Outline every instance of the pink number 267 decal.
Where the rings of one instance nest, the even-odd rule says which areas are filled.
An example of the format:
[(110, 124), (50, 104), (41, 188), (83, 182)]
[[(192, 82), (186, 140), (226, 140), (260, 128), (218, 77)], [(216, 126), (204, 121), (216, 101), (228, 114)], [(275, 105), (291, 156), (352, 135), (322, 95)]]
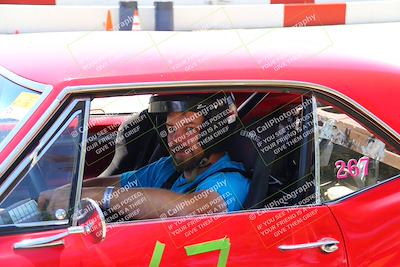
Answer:
[(360, 175), (361, 173), (364, 177), (368, 175), (368, 171), (369, 159), (368, 157), (361, 157), (358, 161), (355, 159), (351, 159), (346, 163), (345, 161), (341, 160), (336, 161), (335, 164), (336, 168), (338, 168), (337, 177), (337, 179), (347, 179), (349, 174), (352, 177), (356, 177)]

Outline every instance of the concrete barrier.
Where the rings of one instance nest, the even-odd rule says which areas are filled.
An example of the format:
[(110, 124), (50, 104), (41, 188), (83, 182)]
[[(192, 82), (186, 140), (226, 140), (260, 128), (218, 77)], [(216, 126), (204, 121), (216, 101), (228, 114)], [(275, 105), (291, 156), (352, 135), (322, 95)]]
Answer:
[[(263, 5), (204, 5), (200, 6), (190, 5), (175, 5), (173, 11), (173, 20), (174, 30), (180, 31), (201, 30), (251, 28), (262, 28), (343, 24), (386, 22), (400, 22), (400, 1), (396, 0), (382, 1), (356, 2), (336, 4), (285, 4)], [(18, 29), (19, 33), (54, 31), (89, 31), (104, 30), (105, 26), (107, 11), (111, 11), (115, 31), (119, 29), (119, 6), (69, 6), (57, 5), (53, 6), (35, 5), (0, 5), (0, 33), (15, 33)], [(142, 30), (155, 30), (155, 7), (139, 5), (139, 13)]]
[(82, 6), (78, 7), (74, 6), (53, 6), (19, 5), (4, 5), (0, 7), (0, 33), (13, 33), (17, 30), (22, 33), (31, 32), (63, 31), (96, 30), (103, 30), (105, 26), (107, 10), (111, 11), (114, 26), (118, 21), (118, 6)]
[[(0, 8), (0, 33), (15, 33), (17, 30), (21, 33), (60, 31), (91, 31), (104, 30), (106, 21), (107, 11), (111, 11), (114, 30), (119, 30), (119, 6), (53, 6), (31, 5), (2, 5)], [(142, 29), (145, 30), (154, 30), (154, 8), (150, 6), (139, 7)]]
[(233, 5), (229, 6), (225, 5), (209, 5), (207, 6), (174, 6), (175, 26), (175, 30), (200, 30), (221, 29), (244, 28), (258, 28), (283, 27), (284, 5)]
[[(270, 4), (282, 4), (305, 3), (342, 3), (347, 2), (366, 1), (364, 0), (173, 0), (174, 5), (244, 5), (263, 4), (261, 5)], [(43, 4), (52, 5), (94, 5), (118, 5), (120, 0), (84, 0), (86, 1), (78, 0), (0, 0), (0, 4), (12, 4), (39, 5)], [(154, 5), (155, 0), (140, 0), (140, 5)], [(385, 1), (383, 0), (374, 0), (377, 1)]]
[(376, 23), (385, 22), (396, 22), (400, 21), (400, 1), (388, 1), (382, 2), (372, 1), (370, 2), (354, 2), (346, 4), (346, 24)]

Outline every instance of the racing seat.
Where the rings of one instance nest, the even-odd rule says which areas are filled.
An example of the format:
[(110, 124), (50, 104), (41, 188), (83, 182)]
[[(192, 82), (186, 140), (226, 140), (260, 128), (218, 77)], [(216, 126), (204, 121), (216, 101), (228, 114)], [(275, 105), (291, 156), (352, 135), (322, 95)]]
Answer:
[[(269, 126), (260, 131), (259, 129), (273, 118), (277, 118), (287, 111), (294, 108), (296, 106), (288, 106), (284, 109), (281, 109), (264, 118), (260, 119), (246, 127), (247, 132), (241, 134), (241, 141), (236, 137), (232, 139), (232, 144), (228, 145), (227, 147), (232, 159), (236, 161), (242, 162), (250, 173), (250, 186), (248, 195), (243, 208), (248, 209), (270, 208), (275, 207), (290, 206), (309, 203), (314, 200), (308, 197), (314, 194), (315, 190), (314, 176), (312, 174), (314, 159), (311, 155), (313, 155), (313, 135), (309, 135), (299, 140), (297, 144), (283, 149), (276, 149), (280, 145), (274, 146), (272, 144), (276, 139), (276, 133), (282, 133), (282, 136), (289, 135), (290, 129), (289, 125), (295, 125), (301, 117), (311, 114), (312, 110), (311, 105), (308, 105), (301, 114), (289, 116), (280, 122)], [(303, 133), (300, 129), (297, 135), (289, 138), (285, 142), (291, 141)], [(312, 122), (312, 115), (302, 123)], [(314, 186), (303, 187), (307, 183)], [(269, 136), (272, 141), (265, 142)], [(305, 188), (300, 192), (297, 188)]]
[(226, 144), (226, 150), (233, 161), (241, 162), (244, 166), (247, 172), (250, 183), (249, 191), (245, 202), (242, 209), (256, 209), (261, 208), (265, 205), (264, 201), (269, 192), (270, 175), (272, 170), (272, 164), (267, 164), (273, 162), (275, 156), (270, 151), (261, 155), (258, 152), (256, 148), (257, 145), (255, 140), (253, 140), (251, 134), (245, 130), (241, 130), (241, 131), (228, 140)]
[(147, 165), (155, 160), (167, 155), (167, 151), (159, 143), (158, 133), (152, 124), (158, 120), (162, 120), (162, 118), (156, 116), (148, 113), (146, 109), (140, 113), (133, 116), (121, 124), (118, 130), (116, 139), (115, 152), (111, 164), (98, 176), (110, 176), (119, 174), (140, 168)]

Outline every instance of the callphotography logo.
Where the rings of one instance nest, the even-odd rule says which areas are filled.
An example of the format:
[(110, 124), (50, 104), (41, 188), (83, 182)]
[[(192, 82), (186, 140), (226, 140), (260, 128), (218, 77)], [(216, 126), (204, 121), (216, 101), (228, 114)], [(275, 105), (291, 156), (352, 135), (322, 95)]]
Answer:
[[(204, 235), (216, 228), (228, 222), (229, 218), (225, 217), (227, 208), (233, 204), (238, 202), (239, 198), (231, 193), (233, 190), (231, 189), (228, 181), (224, 174), (219, 174), (219, 176), (225, 177), (224, 179), (220, 178), (221, 181), (209, 186), (203, 185), (209, 189), (202, 191), (190, 198), (183, 200), (183, 198), (175, 200), (178, 204), (172, 205), (172, 208), (167, 209), (166, 212), (161, 214), (160, 218), (164, 220), (163, 225), (174, 245), (178, 248), (191, 243), (194, 239)], [(191, 211), (184, 215), (181, 215), (183, 210)], [(165, 205), (171, 207), (170, 202)], [(216, 193), (218, 192), (225, 192), (223, 193)]]
[[(295, 236), (297, 232), (309, 228), (311, 229), (324, 219), (325, 216), (329, 215), (329, 211), (325, 209), (320, 209), (316, 207), (306, 205), (315, 201), (315, 195), (311, 195), (299, 202), (298, 205), (291, 207), (286, 207), (280, 203), (285, 203), (285, 199), (283, 198), (269, 204), (264, 209), (258, 210), (249, 215), (249, 220), (252, 225), (254, 230), (258, 235), (262, 241), (265, 248), (268, 249), (275, 246), (288, 236)], [(296, 191), (291, 192), (290, 197), (297, 195), (300, 190), (296, 188)], [(273, 208), (275, 207), (284, 207), (280, 209)]]
[(197, 105), (197, 109), (204, 109), (206, 106), (204, 104), (200, 103)]
[[(167, 127), (165, 123), (157, 127), (160, 136), (165, 148), (169, 150), (172, 155), (179, 153), (183, 153), (188, 156), (184, 161), (178, 162), (175, 157), (172, 157), (176, 166), (182, 165), (198, 156), (200, 152), (199, 148), (206, 150), (210, 150), (219, 145), (225, 140), (239, 131), (241, 124), (240, 120), (237, 116), (236, 108), (233, 110), (231, 97), (224, 92), (220, 91), (210, 96), (208, 100), (198, 103), (193, 108), (198, 110), (189, 114), (188, 112), (181, 114), (173, 127)], [(182, 132), (180, 129), (200, 118), (203, 118), (203, 122), (189, 131)], [(168, 133), (174, 134), (174, 141), (168, 139)], [(238, 128), (233, 128), (233, 122), (238, 121)], [(164, 130), (165, 126), (170, 129)]]

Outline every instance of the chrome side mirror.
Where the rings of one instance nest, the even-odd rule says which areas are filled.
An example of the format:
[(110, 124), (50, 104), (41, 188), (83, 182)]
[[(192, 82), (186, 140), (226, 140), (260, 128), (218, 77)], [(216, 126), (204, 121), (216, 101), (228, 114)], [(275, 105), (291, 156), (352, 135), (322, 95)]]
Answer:
[(14, 249), (26, 249), (47, 247), (62, 246), (64, 245), (64, 238), (70, 235), (75, 234), (83, 234), (88, 236), (96, 243), (101, 241), (105, 239), (106, 235), (106, 226), (104, 217), (102, 212), (100, 208), (96, 202), (91, 199), (86, 198), (81, 200), (78, 211), (75, 214), (79, 226), (74, 226), (70, 227), (64, 232), (51, 236), (32, 239), (26, 239), (21, 241), (14, 244)]
[(81, 200), (77, 213), (77, 217), (78, 225), (84, 227), (84, 233), (91, 237), (94, 242), (99, 242), (105, 239), (106, 235), (106, 228), (105, 219), (103, 214), (98, 204), (94, 200), (87, 198)]

